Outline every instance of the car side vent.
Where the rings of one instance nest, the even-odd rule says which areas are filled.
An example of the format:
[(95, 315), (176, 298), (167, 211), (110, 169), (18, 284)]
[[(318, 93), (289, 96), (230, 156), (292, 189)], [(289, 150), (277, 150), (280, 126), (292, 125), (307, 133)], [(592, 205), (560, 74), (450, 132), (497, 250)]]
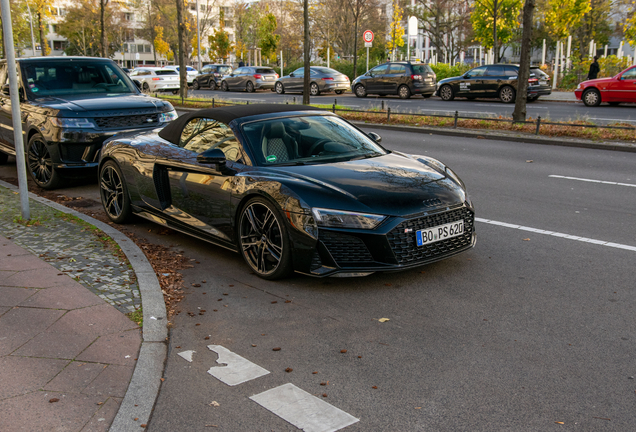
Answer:
[(155, 165), (153, 173), (153, 179), (155, 188), (162, 210), (164, 210), (171, 205), (171, 198), (169, 182), (168, 171), (165, 167)]

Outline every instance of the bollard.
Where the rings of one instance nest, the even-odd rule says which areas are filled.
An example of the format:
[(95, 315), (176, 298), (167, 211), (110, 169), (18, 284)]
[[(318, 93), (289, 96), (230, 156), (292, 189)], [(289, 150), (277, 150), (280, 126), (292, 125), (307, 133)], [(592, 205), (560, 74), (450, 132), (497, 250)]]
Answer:
[(335, 115), (336, 110), (335, 106), (336, 108), (335, 102), (332, 107), (332, 111)]
[(457, 128), (458, 118), (458, 111), (455, 111), (454, 122), (454, 128)]
[(247, 104), (248, 106), (250, 102), (250, 101), (248, 99)]
[(390, 122), (390, 116), (391, 112), (390, 107), (387, 107), (387, 123)]
[(212, 108), (215, 108), (215, 100), (213, 97), (212, 102)]
[(541, 117), (539, 116), (538, 115), (536, 128), (535, 135), (539, 135), (540, 129), (540, 127)]
[(384, 100), (382, 100), (381, 103), (381, 110), (384, 110), (385, 109)]
[(337, 105), (337, 100), (335, 97), (334, 101), (334, 105)]
[(295, 106), (296, 102), (296, 97), (293, 97), (293, 103)]

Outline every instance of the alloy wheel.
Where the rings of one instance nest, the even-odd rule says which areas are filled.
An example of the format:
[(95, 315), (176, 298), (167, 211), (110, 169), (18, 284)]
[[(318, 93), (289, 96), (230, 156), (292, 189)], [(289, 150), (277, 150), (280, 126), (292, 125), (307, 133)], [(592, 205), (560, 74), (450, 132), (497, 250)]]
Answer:
[(225, 82), (222, 82), (221, 87), (222, 91), (226, 91), (225, 92), (229, 91), (229, 88), (227, 82), (223, 81)]
[(239, 236), (241, 251), (246, 261), (259, 276), (267, 276), (276, 272), (283, 259), (284, 247), (284, 241), (283, 232), (279, 221), (272, 209), (264, 203), (256, 201), (248, 205), (242, 212), (239, 227)]
[(515, 97), (514, 93), (514, 89), (508, 86), (507, 86), (500, 90), (500, 97), (501, 101), (505, 103), (509, 103), (513, 102)]
[(362, 98), (366, 97), (367, 93), (366, 90), (363, 85), (359, 85), (355, 87), (355, 92), (356, 96)]
[(30, 144), (27, 154), (27, 162), (33, 178), (39, 186), (47, 185), (51, 180), (53, 176), (53, 169), (52, 160), (48, 149), (45, 143), (39, 139), (35, 139)]
[(583, 100), (586, 106), (598, 106), (600, 103), (600, 96), (597, 90), (589, 90), (585, 92), (583, 96)]
[(250, 81), (248, 81), (246, 85), (246, 91), (249, 92), (249, 93), (254, 92), (254, 84)]
[(440, 90), (440, 97), (445, 101), (449, 101), (453, 99), (453, 91), (451, 87), (447, 85), (443, 86)]
[(316, 83), (312, 83), (310, 86), (310, 92), (311, 96), (317, 96), (321, 93), (320, 92), (318, 85)]
[(410, 98), (411, 94), (410, 90), (406, 85), (402, 85), (398, 90), (399, 97), (402, 99), (406, 99)]
[(275, 90), (277, 94), (284, 94), (284, 88), (282, 83), (278, 82), (275, 85)]
[(199, 83), (196, 79), (192, 84), (193, 90), (198, 90), (200, 87)]
[(117, 219), (121, 217), (124, 205), (124, 187), (120, 176), (113, 166), (107, 164), (102, 171), (100, 178), (100, 191), (104, 208), (108, 215), (112, 219)]

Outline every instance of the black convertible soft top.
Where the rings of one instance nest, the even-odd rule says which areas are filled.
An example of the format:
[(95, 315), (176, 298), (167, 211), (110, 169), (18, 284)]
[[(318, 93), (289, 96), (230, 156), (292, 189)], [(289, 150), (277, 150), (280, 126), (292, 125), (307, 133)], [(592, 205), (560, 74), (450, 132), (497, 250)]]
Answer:
[(193, 118), (210, 118), (228, 124), (234, 119), (259, 115), (273, 113), (312, 111), (324, 111), (323, 109), (315, 107), (303, 105), (271, 104), (253, 104), (249, 105), (244, 105), (203, 109), (191, 112), (187, 114), (180, 116), (169, 124), (158, 133), (160, 137), (174, 144), (178, 144), (184, 127)]

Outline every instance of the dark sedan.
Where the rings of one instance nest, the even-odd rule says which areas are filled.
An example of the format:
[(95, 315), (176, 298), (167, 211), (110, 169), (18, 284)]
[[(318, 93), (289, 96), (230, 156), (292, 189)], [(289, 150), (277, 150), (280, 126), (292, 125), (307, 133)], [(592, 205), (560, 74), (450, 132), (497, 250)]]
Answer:
[[(340, 94), (349, 89), (350, 81), (347, 76), (333, 69), (325, 67), (313, 66), (310, 69), (310, 92), (311, 96), (316, 96), (326, 92), (333, 92)], [(278, 94), (282, 94), (286, 92), (298, 92), (302, 93), (304, 89), (304, 66), (287, 75), (282, 77), (277, 80), (275, 86), (275, 90)]]
[[(472, 69), (461, 76), (448, 78), (439, 81), (437, 85), (437, 95), (446, 101), (450, 101), (457, 97), (464, 97), (468, 99), (483, 98), (498, 98), (505, 103), (513, 103), (516, 98), (518, 75), (518, 65), (490, 65), (480, 66)], [(531, 68), (528, 83), (527, 98), (528, 102), (536, 101), (541, 95), (551, 95), (550, 77), (538, 68)]]
[(256, 275), (268, 279), (282, 278), (293, 271), (314, 276), (364, 276), (374, 272), (406, 269), (450, 257), (472, 247), (475, 243), (474, 210), (463, 183), (451, 169), (433, 158), (388, 151), (379, 145), (380, 137), (372, 132), (367, 135), (338, 116), (314, 107), (292, 105), (257, 104), (201, 110), (184, 115), (163, 129), (114, 138), (105, 144), (100, 162), (100, 182), (102, 202), (108, 218), (122, 224), (133, 213), (163, 225), (240, 253)]
[[(171, 104), (142, 94), (120, 67), (108, 58), (70, 57), (35, 57), (27, 59), (17, 59), (19, 76), (20, 106), (23, 116), (24, 141), (29, 174), (37, 185), (48, 190), (59, 187), (66, 178), (95, 173), (99, 152), (103, 141), (119, 132), (150, 129), (163, 125), (177, 117)], [(2, 87), (0, 94), (0, 164), (6, 163), (8, 155), (15, 155), (12, 113), (6, 61), (0, 61), (0, 80)]]

